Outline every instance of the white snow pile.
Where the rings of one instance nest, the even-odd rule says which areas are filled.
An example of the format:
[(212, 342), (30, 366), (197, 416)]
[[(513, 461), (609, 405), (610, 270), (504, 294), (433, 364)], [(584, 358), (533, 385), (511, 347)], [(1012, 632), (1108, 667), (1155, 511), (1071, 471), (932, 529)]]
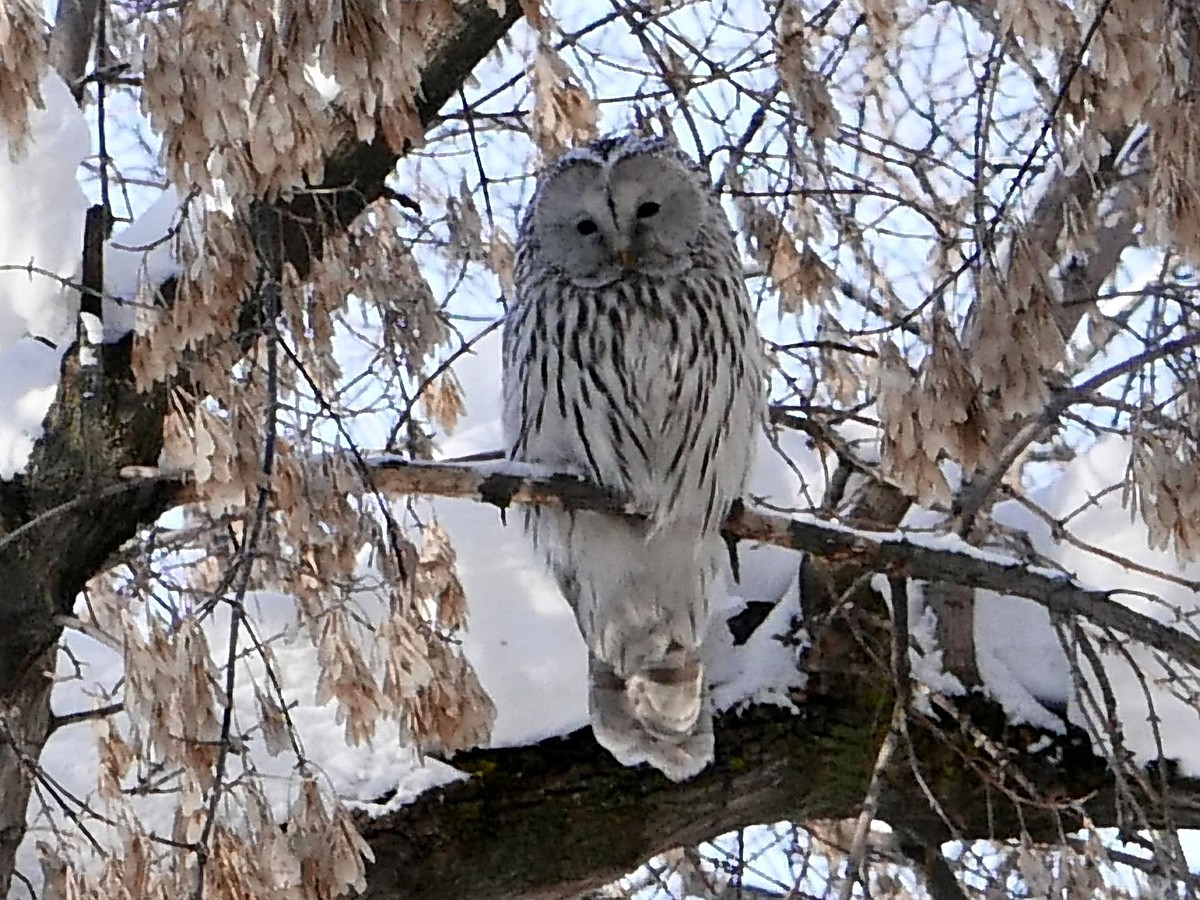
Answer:
[[(297, 631), (294, 597), (262, 592), (247, 596), (246, 609), (258, 635), (269, 644), (303, 749), (322, 786), (346, 802), (380, 814), (409, 802), (428, 789), (461, 777), (452, 767), (431, 759), (423, 761), (403, 741), (396, 723), (380, 723), (372, 742), (356, 746), (346, 744), (344, 726), (337, 718), (336, 704), (316, 705), (313, 692), (319, 676), (318, 656), (307, 636)], [(248, 740), (250, 764), (261, 777), (265, 795), (277, 820), (283, 822), (290, 804), (296, 800), (297, 777), (295, 756), (288, 750), (273, 756), (262, 732), (251, 727), (260, 719), (259, 692), (269, 696), (271, 688), (262, 660), (252, 654), (239, 665), (234, 697), (234, 731)], [(57, 714), (79, 712), (122, 700), (123, 653), (76, 632), (69, 632), (66, 652), (60, 653), (53, 707)], [(49, 738), (39, 761), (59, 796), (71, 804), (97, 802), (99, 761), (92, 729), (85, 723), (57, 729)], [(77, 836), (80, 857), (86, 860), (90, 847), (79, 832), (76, 821), (62, 812), (50, 794), (40, 794), (48, 805), (44, 810), (36, 792), (28, 813), (29, 828), (18, 852), (18, 867), (37, 884), (41, 878), (36, 843), (47, 839), (52, 829)], [(153, 791), (129, 797), (129, 810), (145, 830), (159, 834), (172, 835), (177, 795)], [(205, 626), (212, 659), (223, 660), (227, 655), (229, 627), (228, 609), (220, 606)], [(87, 816), (87, 830), (103, 847), (125, 846), (119, 823), (111, 828)], [(111, 718), (118, 733), (128, 734), (128, 718), (121, 712)], [(361, 599), (365, 612), (386, 595), (381, 591)], [(229, 774), (234, 779), (241, 773), (239, 756), (231, 756)], [(141, 774), (153, 781), (155, 776), (143, 770)], [(23, 892), (14, 887), (13, 898)]]
[[(1054, 483), (1031, 498), (1057, 521), (1069, 517), (1068, 531), (1082, 545), (1053, 539), (1047, 523), (1013, 500), (996, 508), (999, 523), (1026, 532), (1037, 551), (1062, 566), (1082, 586), (1111, 591), (1128, 591), (1112, 598), (1158, 622), (1196, 636), (1200, 596), (1182, 582), (1200, 583), (1200, 563), (1181, 564), (1173, 552), (1149, 549), (1145, 526), (1122, 506), (1121, 491), (1111, 488), (1123, 481), (1130, 455), (1129, 441), (1121, 436), (1106, 436), (1068, 466)], [(1024, 599), (979, 591), (976, 609), (975, 634), (979, 668), (989, 690), (1014, 719), (1049, 727), (1043, 703), (1066, 708), (1071, 721), (1088, 728), (1107, 745), (1103, 694), (1099, 678), (1082, 654), (1073, 665), (1084, 674), (1084, 687), (1077, 690), (1071, 675), (1071, 663), (1045, 608)], [(1144, 646), (1128, 640), (1115, 647), (1110, 641), (1096, 640), (1105, 678), (1115, 700), (1124, 746), (1142, 764), (1162, 757), (1177, 761), (1183, 775), (1200, 776), (1200, 674), (1166, 660)], [(1091, 546), (1111, 556), (1090, 552)], [(1138, 571), (1121, 560), (1147, 570)]]
[[(83, 250), (85, 216), (89, 203), (78, 181), (78, 167), (92, 152), (88, 123), (60, 76), (50, 71), (40, 85), (46, 108), (32, 111), (27, 151), (13, 160), (6, 140), (0, 137), (0, 479), (7, 479), (24, 470), (56, 392), (62, 353), (75, 339), (79, 308), (78, 282)], [(175, 191), (167, 190), (146, 212), (105, 245), (104, 340), (116, 340), (132, 329), (140, 285), (157, 285), (178, 270), (178, 248), (183, 205)]]
[(0, 136), (0, 479), (7, 479), (24, 469), (55, 394), (63, 348), (73, 340), (79, 301), (78, 293), (66, 285), (77, 279), (82, 255), (84, 220), (88, 203), (77, 181), (78, 166), (91, 153), (89, 128), (64, 82), (51, 71), (40, 85), (46, 108), (32, 111), (28, 151), (14, 161), (10, 156), (8, 142)]
[(147, 295), (147, 290), (156, 288), (180, 271), (179, 259), (181, 242), (192, 240), (198, 225), (198, 203), (185, 203), (174, 188), (168, 187), (148, 208), (131, 223), (112, 237), (105, 247), (104, 268), (106, 297), (111, 298), (104, 307), (104, 338), (108, 341), (118, 340), (134, 327), (138, 303)]

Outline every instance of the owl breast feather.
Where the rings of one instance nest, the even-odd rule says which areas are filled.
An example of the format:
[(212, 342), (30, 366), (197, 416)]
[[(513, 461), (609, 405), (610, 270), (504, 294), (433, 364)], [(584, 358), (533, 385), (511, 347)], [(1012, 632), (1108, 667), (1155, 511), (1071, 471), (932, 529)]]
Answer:
[(744, 485), (761, 391), (755, 368), (746, 364), (757, 337), (750, 324), (740, 284), (706, 269), (693, 269), (678, 278), (659, 282), (641, 276), (593, 290), (550, 280), (526, 285), (508, 325), (509, 369), (518, 376), (506, 389), (506, 417), (512, 458), (567, 468), (629, 497), (638, 509), (660, 524), (688, 519), (704, 530), (711, 528)]

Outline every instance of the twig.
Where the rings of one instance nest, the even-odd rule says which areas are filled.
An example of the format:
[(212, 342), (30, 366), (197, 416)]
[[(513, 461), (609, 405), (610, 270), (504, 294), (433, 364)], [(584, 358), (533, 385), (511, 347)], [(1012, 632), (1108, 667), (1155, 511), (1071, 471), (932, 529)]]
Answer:
[(846, 876), (840, 887), (839, 900), (850, 900), (855, 882), (860, 878), (867, 887), (867, 876), (864, 871), (870, 827), (878, 812), (880, 794), (883, 786), (883, 774), (890, 765), (897, 746), (906, 711), (902, 700), (897, 696), (888, 731), (878, 753), (867, 792), (863, 800), (850, 851)]
[(124, 703), (113, 703), (106, 706), (64, 714), (51, 714), (50, 731), (53, 732), (62, 727), (81, 722), (90, 721), (107, 717), (123, 711)]
[(263, 444), (258, 492), (253, 520), (231, 574), (236, 573), (233, 597), (230, 601), (230, 631), (223, 689), (223, 709), (218, 754), (203, 827), (196, 845), (197, 861), (195, 900), (203, 900), (206, 866), (209, 860), (208, 844), (214, 828), (232, 741), (232, 724), (239, 632), (244, 614), (244, 602), (259, 542), (267, 521), (273, 491), (271, 485), (276, 454), (276, 432), (279, 407), (278, 362), (280, 338), (277, 329), (281, 300), (282, 245), (278, 211), (261, 204), (254, 209), (252, 226), (260, 265), (260, 290), (263, 305), (262, 332), (265, 339), (266, 369), (266, 404), (262, 424)]

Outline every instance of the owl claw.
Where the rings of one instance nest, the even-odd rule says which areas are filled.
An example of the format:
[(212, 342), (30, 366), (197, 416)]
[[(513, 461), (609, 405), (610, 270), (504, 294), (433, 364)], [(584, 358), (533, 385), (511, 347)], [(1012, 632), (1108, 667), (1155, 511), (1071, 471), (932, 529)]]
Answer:
[(675, 739), (692, 731), (700, 717), (703, 701), (703, 667), (697, 659), (676, 668), (662, 668), (647, 670), (630, 677), (626, 686), (634, 716), (649, 733), (667, 740)]
[(630, 732), (607, 729), (593, 721), (593, 732), (598, 742), (622, 765), (632, 768), (645, 762), (673, 781), (680, 782), (695, 777), (714, 760), (714, 741), (710, 716), (706, 711), (701, 717), (701, 728), (695, 733), (671, 740), (658, 737), (643, 731)]

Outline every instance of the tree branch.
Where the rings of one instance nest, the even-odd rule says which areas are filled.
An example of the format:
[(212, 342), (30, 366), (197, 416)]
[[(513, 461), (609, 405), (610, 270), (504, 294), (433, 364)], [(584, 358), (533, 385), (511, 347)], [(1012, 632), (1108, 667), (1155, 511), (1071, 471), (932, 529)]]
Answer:
[(69, 88), (77, 101), (82, 98), (84, 77), (96, 32), (100, 0), (59, 0), (49, 50), (51, 64)]
[[(727, 538), (766, 544), (818, 556), (830, 567), (979, 589), (1028, 598), (1060, 616), (1078, 616), (1097, 626), (1119, 632), (1200, 669), (1200, 641), (1112, 599), (1129, 591), (1107, 591), (1086, 587), (1061, 574), (1032, 567), (1017, 558), (979, 549), (950, 534), (920, 538), (904, 531), (881, 532), (856, 529), (808, 515), (783, 516), (739, 507), (725, 520), (722, 530)], [(366, 474), (370, 489), (397, 495), (414, 494), (463, 499), (490, 504), (503, 511), (512, 505), (533, 505), (599, 512), (636, 521), (644, 518), (618, 494), (569, 475), (534, 472), (531, 466), (505, 463), (474, 464), (411, 462), (393, 457), (369, 460)], [(177, 475), (132, 466), (122, 473), (134, 484), (167, 488), (178, 505), (195, 499), (189, 484)], [(1172, 610), (1171, 604), (1149, 594), (1137, 593), (1138, 598)]]
[[(368, 899), (441, 900), (446, 897), (565, 899), (614, 880), (671, 847), (694, 845), (731, 830), (756, 823), (854, 817), (866, 792), (892, 701), (887, 672), (865, 670), (849, 694), (805, 696), (801, 715), (763, 706), (724, 715), (716, 723), (716, 763), (692, 780), (675, 785), (650, 768), (623, 768), (583, 730), (533, 746), (471, 751), (450, 761), (471, 778), (421, 794), (414, 802), (377, 819), (361, 814), (357, 824), (377, 857), (368, 874)], [(1013, 753), (1005, 763), (1045, 795), (1019, 804), (978, 772), (985, 751), (954, 727), (912, 716), (913, 756), (921, 761), (942, 809), (952, 811), (960, 835), (995, 840), (1024, 835), (1034, 840), (1057, 841), (1060, 834), (1082, 826), (1084, 814), (1098, 827), (1119, 822), (1119, 802), (1103, 760), (1092, 755), (1077, 732), (1066, 737), (1030, 732)], [(880, 781), (879, 818), (928, 834), (934, 847), (953, 836), (906, 772), (893, 769)], [(1200, 826), (1200, 782), (1173, 778), (1171, 805), (1178, 828)], [(1002, 723), (1005, 717), (990, 700), (960, 697), (975, 721)]]
[[(1200, 641), (1111, 599), (1120, 592), (1089, 589), (1061, 575), (1033, 568), (1016, 559), (980, 550), (947, 535), (923, 541), (901, 531), (879, 532), (854, 529), (809, 516), (786, 517), (740, 508), (725, 522), (724, 531), (731, 538), (768, 544), (820, 556), (833, 566), (848, 566), (855, 570), (958, 585), (1025, 597), (1062, 616), (1080, 616), (1098, 626), (1120, 632), (1200, 668)], [(510, 504), (554, 505), (572, 509), (586, 509), (637, 518), (631, 507), (610, 492), (565, 475), (531, 476), (492, 466), (480, 469), (451, 464), (408, 463), (397, 459), (373, 462), (373, 485), (382, 492), (468, 498), (505, 508)], [(1165, 611), (1170, 604), (1158, 601)]]

